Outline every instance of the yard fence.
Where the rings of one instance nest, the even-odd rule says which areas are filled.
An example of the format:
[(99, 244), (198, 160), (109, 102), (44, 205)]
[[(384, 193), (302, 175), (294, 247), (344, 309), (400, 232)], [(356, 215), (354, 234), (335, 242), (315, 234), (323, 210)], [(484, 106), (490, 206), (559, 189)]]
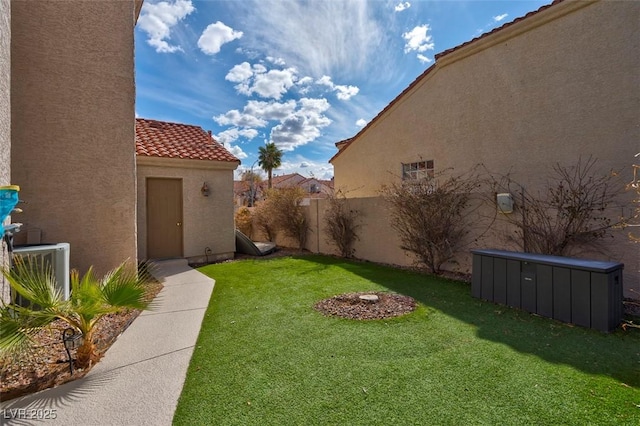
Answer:
[[(381, 197), (370, 197), (366, 198), (350, 198), (345, 200), (349, 209), (356, 210), (359, 214), (358, 239), (354, 245), (354, 258), (378, 263), (402, 266), (415, 266), (416, 257), (402, 249), (400, 239), (390, 224), (390, 213), (388, 203)], [(471, 224), (465, 245), (465, 250), (457, 254), (454, 260), (443, 267), (447, 271), (464, 274), (472, 274), (472, 249), (493, 249), (521, 251), (520, 243), (514, 239), (516, 229), (489, 206), (479, 207), (472, 202), (467, 218)], [(613, 230), (614, 237), (603, 241), (604, 250), (600, 252), (586, 251), (575, 255), (584, 258), (607, 260), (624, 263), (624, 288), (626, 297), (638, 298), (640, 294), (640, 245), (630, 241), (625, 230)], [(330, 204), (328, 199), (311, 199), (309, 205), (304, 207), (310, 225), (310, 229), (305, 248), (313, 253), (339, 255), (338, 247), (328, 242), (325, 230), (325, 216)], [(297, 248), (297, 242), (280, 234), (276, 238), (276, 244), (281, 247)], [(257, 232), (254, 225), (251, 237), (256, 241), (267, 241), (266, 237)], [(482, 203), (477, 198), (476, 203)]]

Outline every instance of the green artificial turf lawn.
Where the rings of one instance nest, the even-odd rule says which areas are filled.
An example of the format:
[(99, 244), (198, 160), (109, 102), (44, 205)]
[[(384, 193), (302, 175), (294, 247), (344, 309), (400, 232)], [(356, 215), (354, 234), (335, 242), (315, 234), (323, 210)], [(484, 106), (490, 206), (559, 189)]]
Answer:
[[(261, 260), (249, 260), (205, 266), (199, 270), (217, 281), (200, 333), (174, 419), (176, 425), (322, 425), (537, 424), (543, 425), (570, 424), (640, 424), (640, 329), (607, 334), (571, 326), (472, 298), (469, 284), (387, 267), (320, 256), (304, 256)], [(338, 294), (359, 291), (388, 291), (413, 296), (420, 304), (412, 314), (389, 320), (360, 321), (324, 316), (312, 308), (315, 302)]]

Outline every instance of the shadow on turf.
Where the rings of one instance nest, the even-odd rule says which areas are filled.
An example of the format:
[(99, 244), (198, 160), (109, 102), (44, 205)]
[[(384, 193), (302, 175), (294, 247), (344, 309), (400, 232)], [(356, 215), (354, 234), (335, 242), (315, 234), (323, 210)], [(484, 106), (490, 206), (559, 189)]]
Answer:
[(410, 296), (426, 306), (440, 311), (474, 327), (479, 338), (507, 345), (520, 352), (534, 355), (552, 363), (568, 365), (590, 374), (610, 376), (629, 386), (640, 387), (640, 330), (632, 329), (627, 331), (619, 330), (608, 334), (563, 323), (534, 315), (524, 311), (472, 298), (470, 284), (416, 272), (404, 271), (399, 275), (397, 269), (367, 262), (349, 261), (337, 258), (321, 256), (305, 256), (301, 258), (317, 263), (320, 270), (331, 265), (337, 266), (387, 288), (391, 291)]

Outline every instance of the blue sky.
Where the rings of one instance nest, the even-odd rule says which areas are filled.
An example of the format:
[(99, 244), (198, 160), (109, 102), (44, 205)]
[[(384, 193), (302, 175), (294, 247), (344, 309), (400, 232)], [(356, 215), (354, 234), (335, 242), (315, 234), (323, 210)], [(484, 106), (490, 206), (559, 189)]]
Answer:
[(304, 1), (266, 0), (208, 1), (186, 0), (145, 0), (135, 32), (136, 84), (136, 115), (140, 117), (198, 125), (213, 132), (214, 137), (242, 161), (236, 176), (253, 165), (257, 159), (258, 147), (272, 141), (284, 152), (282, 167), (273, 172), (277, 174), (294, 173), (325, 179), (333, 177), (333, 168), (327, 161), (336, 153), (335, 142), (352, 137), (427, 68), (433, 64), (435, 54), (463, 43), (551, 2), (522, 0), (496, 1), (463, 0), (407, 1), (311, 0)]

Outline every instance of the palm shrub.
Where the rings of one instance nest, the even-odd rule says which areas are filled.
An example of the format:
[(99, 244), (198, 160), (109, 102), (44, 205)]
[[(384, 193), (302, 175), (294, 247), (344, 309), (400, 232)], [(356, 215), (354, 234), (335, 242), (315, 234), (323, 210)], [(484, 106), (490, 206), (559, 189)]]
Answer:
[(272, 187), (272, 171), (277, 168), (281, 166), (283, 153), (275, 144), (276, 143), (271, 142), (266, 144), (265, 146), (259, 148), (259, 154), (258, 163), (261, 168), (267, 172), (268, 178), (268, 188), (271, 189)]
[(71, 272), (70, 280), (71, 292), (69, 300), (65, 300), (60, 290), (56, 285), (55, 275), (50, 265), (31, 257), (17, 258), (12, 268), (2, 271), (14, 292), (31, 303), (26, 307), (14, 302), (0, 305), (0, 353), (15, 353), (29, 347), (33, 342), (33, 336), (42, 329), (49, 326), (54, 320), (59, 319), (66, 323), (83, 336), (83, 344), (77, 349), (76, 360), (77, 368), (87, 368), (97, 361), (98, 357), (93, 336), (96, 324), (105, 315), (118, 312), (125, 309), (146, 309), (148, 304), (145, 285), (149, 278), (148, 272), (139, 272), (133, 267), (124, 262), (101, 278), (97, 278), (92, 267), (81, 277), (76, 269)]

